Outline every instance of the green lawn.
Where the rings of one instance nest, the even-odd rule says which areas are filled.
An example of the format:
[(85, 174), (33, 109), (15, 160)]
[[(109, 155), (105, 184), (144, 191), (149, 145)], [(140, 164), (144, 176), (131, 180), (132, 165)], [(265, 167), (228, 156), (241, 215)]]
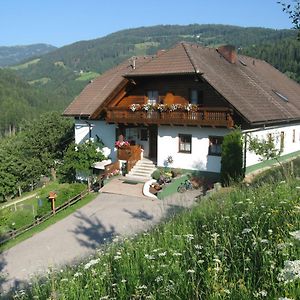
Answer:
[[(31, 192), (26, 195), (29, 198), (21, 202), (19, 202), (8, 207), (0, 209), (0, 234), (4, 236), (9, 232), (13, 230), (17, 230), (24, 227), (29, 225), (35, 222), (36, 218), (40, 218), (45, 215), (51, 211), (51, 204), (47, 198), (50, 191), (55, 191), (57, 195), (56, 201), (56, 207), (58, 207), (70, 199), (86, 189), (86, 185), (82, 184), (66, 184), (68, 183), (61, 184), (57, 182), (52, 182), (42, 188), (40, 188)], [(4, 247), (5, 247), (11, 243), (9, 241)], [(34, 233), (34, 229), (29, 231)], [(19, 238), (14, 240), (16, 241), (20, 239)], [(13, 241), (12, 244), (16, 244)]]
[(14, 239), (9, 241), (6, 243), (0, 246), (0, 253), (3, 251), (8, 249), (14, 246), (22, 241), (27, 239), (34, 235), (35, 234), (42, 231), (51, 225), (63, 219), (85, 205), (93, 200), (98, 195), (95, 193), (91, 193), (84, 198), (73, 205), (62, 211), (56, 214), (49, 219), (43, 223), (26, 232)]

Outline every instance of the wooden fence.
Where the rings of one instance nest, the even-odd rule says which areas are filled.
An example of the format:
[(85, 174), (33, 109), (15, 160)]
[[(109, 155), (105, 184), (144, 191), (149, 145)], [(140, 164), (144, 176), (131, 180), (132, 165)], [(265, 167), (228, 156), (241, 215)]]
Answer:
[(52, 211), (44, 215), (40, 218), (39, 218), (34, 222), (29, 225), (24, 226), (16, 230), (11, 231), (5, 234), (4, 235), (2, 240), (0, 236), (0, 245), (4, 244), (10, 240), (15, 238), (20, 235), (33, 228), (44, 222), (50, 218), (55, 214), (69, 207), (79, 201), (86, 196), (89, 192), (90, 191), (86, 190), (75, 196), (56, 208), (54, 212)]

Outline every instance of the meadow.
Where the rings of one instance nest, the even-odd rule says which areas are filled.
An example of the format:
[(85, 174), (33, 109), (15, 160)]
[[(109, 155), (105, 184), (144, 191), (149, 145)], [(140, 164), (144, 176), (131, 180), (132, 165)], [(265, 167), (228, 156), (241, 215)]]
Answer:
[(300, 189), (300, 180), (291, 179), (287, 182), (283, 181), (258, 185), (254, 187), (243, 186), (222, 190), (213, 196), (203, 199), (192, 208), (170, 218), (150, 231), (131, 238), (120, 239), (98, 251), (96, 256), (92, 257), (76, 266), (53, 270), (43, 277), (36, 280), (26, 289), (15, 292), (13, 299), (190, 299), (300, 299), (300, 233), (300, 205), (299, 201)]

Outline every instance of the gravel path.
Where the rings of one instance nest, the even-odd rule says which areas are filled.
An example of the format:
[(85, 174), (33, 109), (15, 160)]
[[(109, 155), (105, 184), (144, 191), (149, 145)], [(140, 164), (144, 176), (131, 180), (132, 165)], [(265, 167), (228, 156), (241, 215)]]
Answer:
[(91, 254), (104, 243), (111, 240), (116, 236), (125, 236), (134, 234), (145, 230), (158, 223), (166, 214), (171, 213), (183, 207), (190, 207), (194, 202), (195, 196), (199, 195), (199, 191), (195, 190), (180, 194), (176, 194), (163, 200), (155, 200), (137, 197), (122, 195), (102, 193), (94, 200), (71, 215), (44, 230), (1, 254), (0, 263), (0, 268), (2, 280), (1, 288), (2, 292), (16, 286), (22, 286), (22, 283), (29, 281), (31, 277), (38, 273), (42, 274), (50, 267), (58, 267), (66, 264), (73, 263)]

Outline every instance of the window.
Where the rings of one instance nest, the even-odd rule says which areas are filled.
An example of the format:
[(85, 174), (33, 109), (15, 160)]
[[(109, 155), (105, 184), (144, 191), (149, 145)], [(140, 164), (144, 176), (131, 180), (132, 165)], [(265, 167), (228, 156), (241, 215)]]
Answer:
[(280, 151), (283, 151), (284, 149), (284, 143), (285, 133), (282, 131), (280, 134)]
[(203, 104), (203, 91), (202, 91), (195, 89), (191, 89), (190, 92), (190, 100), (191, 104), (195, 104), (198, 105)]
[(186, 153), (191, 153), (192, 147), (192, 143), (191, 145), (192, 139), (192, 135), (183, 134), (179, 134), (179, 152)]
[(147, 90), (148, 103), (153, 104), (154, 104), (158, 103), (159, 97), (158, 91), (156, 90), (149, 90), (148, 92)]
[(215, 136), (210, 136), (209, 139), (209, 146), (208, 155), (222, 156), (221, 155), (221, 150), (222, 150), (221, 146), (223, 141), (223, 137)]
[(140, 140), (143, 141), (147, 141), (148, 139), (148, 130), (144, 128), (143, 127), (140, 131)]
[(296, 133), (295, 129), (293, 129), (293, 133), (292, 142), (295, 143), (296, 141)]

